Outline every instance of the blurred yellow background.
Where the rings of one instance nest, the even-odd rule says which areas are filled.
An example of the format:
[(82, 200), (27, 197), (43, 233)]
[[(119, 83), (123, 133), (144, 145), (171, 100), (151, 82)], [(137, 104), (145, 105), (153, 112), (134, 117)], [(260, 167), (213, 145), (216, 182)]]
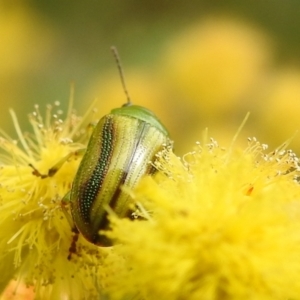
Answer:
[[(29, 131), (27, 116), (33, 109), (33, 105), (38, 104), (43, 112), (46, 105), (58, 100), (65, 111), (69, 100), (70, 82), (75, 81), (75, 106), (80, 114), (97, 98), (100, 117), (126, 101), (110, 46), (115, 45), (119, 50), (129, 92), (134, 103), (148, 107), (156, 113), (169, 130), (175, 145), (176, 152), (180, 155), (190, 150), (196, 140), (200, 140), (203, 129), (208, 127), (210, 135), (217, 139), (221, 145), (227, 146), (247, 113), (252, 113), (238, 140), (246, 144), (246, 136), (254, 136), (274, 149), (289, 138), (300, 128), (299, 112), (300, 108), (300, 68), (299, 64), (300, 36), (300, 2), (291, 0), (249, 1), (215, 1), (203, 0), (177, 1), (133, 1), (82, 1), (0, 0), (0, 60), (1, 128), (16, 138), (8, 109), (13, 108), (16, 112), (22, 127)], [(300, 136), (298, 133), (290, 146), (299, 156), (300, 150)]]

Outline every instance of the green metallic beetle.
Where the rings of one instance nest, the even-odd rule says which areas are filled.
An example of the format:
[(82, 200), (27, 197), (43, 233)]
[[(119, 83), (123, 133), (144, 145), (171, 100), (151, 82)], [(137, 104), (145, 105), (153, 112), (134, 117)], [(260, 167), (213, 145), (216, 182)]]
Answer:
[(73, 182), (69, 200), (74, 223), (79, 232), (91, 243), (101, 246), (111, 246), (112, 242), (98, 231), (109, 229), (108, 207), (119, 217), (133, 218), (133, 214), (130, 195), (122, 190), (122, 185), (133, 189), (145, 174), (152, 174), (156, 171), (151, 163), (155, 161), (157, 153), (167, 145), (171, 145), (168, 132), (164, 126), (151, 111), (143, 107), (131, 104), (125, 84), (119, 59), (115, 48), (111, 47), (116, 58), (121, 77), (122, 84), (127, 97), (127, 103), (120, 108), (114, 109), (100, 120), (94, 129), (77, 173)]
[[(101, 118), (94, 129), (72, 185), (71, 191), (64, 198), (62, 202), (70, 206), (74, 225), (73, 229), (74, 235), (68, 259), (72, 258), (71, 253), (76, 253), (76, 243), (79, 231), (89, 242), (101, 246), (111, 246), (113, 242), (100, 232), (109, 228), (108, 211), (113, 211), (119, 218), (134, 218), (134, 212), (132, 208), (132, 200), (129, 194), (122, 189), (123, 186), (133, 189), (144, 175), (155, 173), (154, 165), (157, 153), (167, 147), (171, 150), (172, 146), (167, 129), (150, 110), (140, 106), (132, 105), (126, 87), (119, 58), (116, 49), (111, 47), (116, 59), (124, 91), (127, 97), (127, 103), (120, 108), (114, 109), (107, 115)], [(44, 178), (54, 175), (71, 154), (60, 161), (48, 171), (48, 174), (42, 174), (32, 165), (34, 175)], [(67, 211), (63, 208), (68, 219), (70, 219)]]
[(133, 212), (130, 206), (130, 196), (120, 188), (123, 186), (127, 186), (133, 189), (137, 184), (143, 175), (153, 173), (154, 169), (149, 162), (153, 162), (157, 153), (162, 150), (165, 145), (169, 143), (168, 134), (165, 128), (158, 120), (152, 112), (143, 107), (132, 105), (112, 110), (111, 113), (103, 117), (96, 126), (93, 132), (84, 156), (81, 162), (73, 183), (70, 195), (70, 203), (72, 216), (75, 224), (80, 233), (89, 241), (100, 246), (111, 246), (111, 241), (98, 231), (107, 229), (109, 224), (108, 218), (108, 213), (105, 207), (110, 207), (118, 217), (127, 217), (131, 218)]

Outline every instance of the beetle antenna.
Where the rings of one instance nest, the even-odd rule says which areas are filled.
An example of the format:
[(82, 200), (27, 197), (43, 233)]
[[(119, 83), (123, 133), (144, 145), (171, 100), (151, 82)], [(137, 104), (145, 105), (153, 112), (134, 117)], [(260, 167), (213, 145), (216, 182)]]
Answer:
[(115, 46), (111, 46), (111, 50), (114, 56), (115, 60), (116, 61), (119, 72), (120, 77), (123, 88), (124, 91), (127, 98), (127, 103), (122, 106), (128, 106), (132, 104), (128, 91), (126, 87), (124, 75), (123, 70), (121, 63), (121, 61), (116, 47)]

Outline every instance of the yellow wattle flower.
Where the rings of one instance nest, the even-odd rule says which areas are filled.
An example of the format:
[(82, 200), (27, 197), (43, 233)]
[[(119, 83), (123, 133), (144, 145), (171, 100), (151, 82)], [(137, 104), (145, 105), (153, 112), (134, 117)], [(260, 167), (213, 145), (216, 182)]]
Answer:
[[(167, 149), (159, 153), (155, 166), (159, 171), (155, 177), (145, 177), (135, 191), (129, 191), (145, 220), (132, 222), (126, 219), (118, 219), (112, 214), (112, 230), (106, 233), (117, 242), (113, 248), (98, 248), (79, 236), (75, 252), (68, 261), (69, 249), (73, 238), (71, 217), (62, 211), (68, 211), (68, 205), (62, 202), (64, 195), (69, 191), (80, 160), (76, 153), (87, 145), (90, 134), (87, 115), (81, 120), (70, 109), (64, 122), (49, 107), (44, 121), (37, 108), (30, 118), (34, 135), (22, 133), (13, 114), (20, 145), (5, 135), (1, 138), (0, 145), (2, 149), (0, 175), (0, 269), (1, 273), (0, 286), (2, 292), (11, 279), (34, 288), (36, 299), (150, 299), (298, 299), (300, 294), (300, 207), (299, 164), (297, 156), (283, 146), (269, 153), (266, 146), (251, 138), (244, 150), (233, 145), (227, 149), (220, 147), (216, 141), (205, 136), (195, 149), (180, 159)], [(57, 172), (51, 176), (45, 176), (53, 166), (58, 166)]]
[[(1, 273), (0, 284), (1, 291), (5, 288), (9, 280), (15, 279), (18, 284), (22, 283), (33, 287), (37, 299), (90, 299), (97, 298), (101, 289), (97, 282), (98, 272), (102, 267), (101, 262), (102, 256), (106, 255), (105, 251), (87, 242), (80, 236), (77, 245), (77, 255), (73, 255), (71, 261), (67, 259), (72, 240), (72, 226), (63, 211), (62, 199), (70, 188), (81, 158), (76, 155), (77, 151), (86, 147), (91, 131), (88, 127), (87, 116), (90, 112), (81, 120), (70, 108), (65, 121), (59, 118), (60, 111), (57, 102), (54, 107), (48, 106), (45, 118), (39, 113), (38, 108), (30, 115), (29, 119), (33, 129), (33, 134), (22, 133), (14, 113), (12, 115), (19, 139), (18, 143), (6, 136), (2, 137), (0, 141), (0, 147), (4, 150), (1, 155), (0, 184), (0, 269)], [(51, 176), (47, 176), (49, 169), (58, 164), (58, 172)]]
[(205, 138), (203, 143), (197, 145), (195, 151), (188, 154), (181, 160), (173, 155), (158, 167), (168, 176), (159, 175), (156, 180), (150, 177), (144, 179), (134, 194), (135, 199), (150, 210), (148, 222), (130, 222), (126, 220), (114, 220), (113, 232), (109, 234), (120, 242), (120, 246), (116, 246), (116, 253), (124, 258), (124, 268), (112, 277), (114, 281), (109, 288), (113, 299), (123, 299), (127, 294), (138, 299), (244, 299), (300, 299), (300, 195), (298, 159), (294, 153), (281, 148), (268, 154), (266, 145), (258, 143), (255, 138), (249, 139), (249, 145), (244, 151), (233, 148), (227, 150), (219, 147), (215, 140), (209, 141)]

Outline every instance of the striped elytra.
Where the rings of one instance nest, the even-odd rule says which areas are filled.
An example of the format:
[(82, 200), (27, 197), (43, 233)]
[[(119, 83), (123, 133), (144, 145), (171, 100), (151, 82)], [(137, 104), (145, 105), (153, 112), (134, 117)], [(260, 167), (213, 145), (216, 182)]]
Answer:
[(100, 230), (106, 230), (109, 226), (107, 206), (117, 215), (122, 218), (126, 217), (131, 218), (133, 212), (131, 208), (132, 201), (129, 195), (120, 188), (126, 186), (132, 189), (136, 186), (142, 176), (153, 173), (154, 170), (150, 162), (154, 162), (157, 153), (170, 143), (167, 131), (153, 113), (147, 109), (136, 105), (128, 105), (114, 110), (109, 114), (100, 119), (93, 132), (73, 183), (70, 195), (70, 199), (71, 211), (75, 225), (81, 234), (90, 242), (100, 246), (110, 246), (113, 244), (106, 236), (99, 233)]

